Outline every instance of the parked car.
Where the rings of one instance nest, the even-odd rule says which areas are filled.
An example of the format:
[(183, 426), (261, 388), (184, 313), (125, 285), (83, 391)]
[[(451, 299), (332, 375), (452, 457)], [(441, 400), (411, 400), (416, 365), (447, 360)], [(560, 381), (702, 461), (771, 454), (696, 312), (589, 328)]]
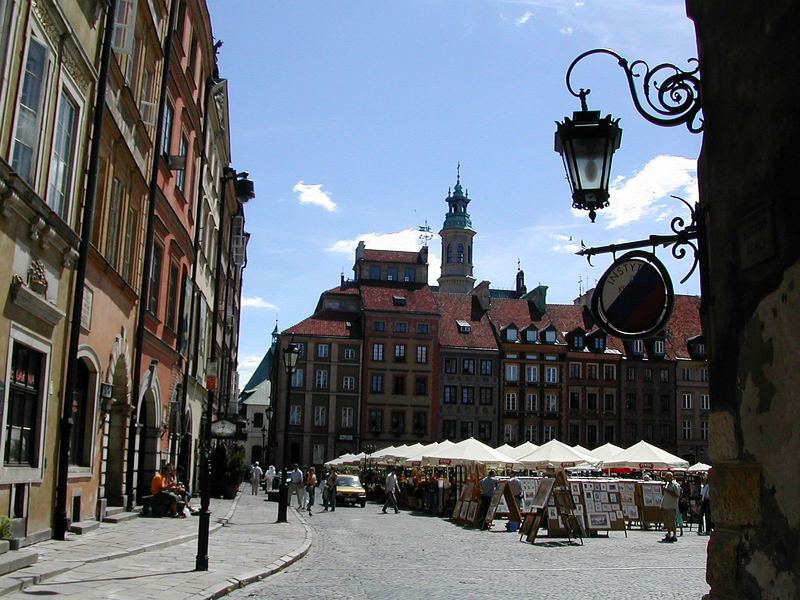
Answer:
[(336, 499), (337, 505), (352, 504), (359, 504), (363, 508), (366, 504), (366, 492), (360, 481), (359, 477), (355, 475), (343, 474), (339, 474), (337, 480), (337, 488)]

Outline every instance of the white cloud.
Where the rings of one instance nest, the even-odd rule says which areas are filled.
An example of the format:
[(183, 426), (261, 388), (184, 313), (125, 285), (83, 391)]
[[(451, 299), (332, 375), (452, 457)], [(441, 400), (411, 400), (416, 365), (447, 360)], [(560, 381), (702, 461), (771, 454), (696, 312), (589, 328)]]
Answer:
[(278, 307), (274, 304), (267, 301), (261, 297), (257, 296), (252, 297), (246, 297), (242, 299), (242, 307), (253, 308), (266, 309), (270, 309), (277, 310)]
[(259, 355), (251, 354), (253, 355), (240, 356), (238, 363), (238, 370), (240, 385), (243, 387), (249, 380), (253, 373), (260, 363), (263, 358), (263, 355)]
[(555, 244), (550, 247), (550, 251), (555, 252), (573, 254), (580, 250), (580, 245), (573, 240), (573, 236), (561, 234), (551, 234), (550, 237), (560, 243)]
[[(617, 228), (646, 218), (661, 219), (665, 211), (674, 214), (681, 213), (682, 206), (679, 202), (667, 197), (674, 195), (681, 197), (693, 205), (698, 199), (696, 160), (676, 156), (662, 155), (652, 159), (639, 171), (634, 173), (630, 178), (616, 177), (610, 189), (610, 206), (598, 212), (598, 217), (607, 222), (607, 229)], [(584, 217), (586, 211), (573, 211)]]
[(535, 14), (531, 11), (526, 11), (523, 15), (515, 19), (515, 23), (517, 27), (523, 25), (529, 21)]
[(564, 27), (559, 30), (561, 34), (567, 35), (571, 35), (573, 32), (573, 28), (571, 27)]
[(322, 184), (306, 184), (301, 180), (293, 187), (293, 191), (298, 194), (298, 199), (301, 204), (311, 204), (319, 206), (329, 212), (334, 212), (338, 209), (336, 204), (327, 192), (322, 191)]

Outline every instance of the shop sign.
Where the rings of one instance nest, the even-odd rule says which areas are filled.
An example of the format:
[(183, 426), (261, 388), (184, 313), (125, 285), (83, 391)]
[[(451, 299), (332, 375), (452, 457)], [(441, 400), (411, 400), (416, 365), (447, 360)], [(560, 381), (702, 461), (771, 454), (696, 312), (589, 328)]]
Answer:
[(651, 252), (633, 251), (624, 255), (614, 262), (599, 280), (594, 292), (591, 303), (593, 316), (602, 330), (617, 337), (628, 339), (648, 337), (661, 331), (666, 327), (674, 306), (674, 293), (672, 283), (666, 268)]
[(351, 434), (339, 434), (338, 438), (339, 438), (340, 441), (353, 441), (354, 436)]
[(652, 463), (640, 463), (639, 466), (642, 469), (646, 469), (644, 468), (650, 469), (654, 468), (654, 464)]
[(441, 458), (438, 460), (438, 464), (441, 465), (450, 465), (452, 462), (452, 460), (447, 458)]
[(216, 383), (217, 381), (216, 376), (207, 376), (206, 381), (206, 389), (210, 391), (212, 391), (216, 390)]
[(577, 464), (574, 461), (572, 462), (562, 462), (561, 465), (563, 467), (573, 467)]
[(235, 437), (237, 430), (236, 424), (228, 420), (222, 419), (211, 423), (211, 433), (212, 437), (217, 438), (230, 439)]
[(412, 461), (412, 467), (421, 467), (421, 461)]

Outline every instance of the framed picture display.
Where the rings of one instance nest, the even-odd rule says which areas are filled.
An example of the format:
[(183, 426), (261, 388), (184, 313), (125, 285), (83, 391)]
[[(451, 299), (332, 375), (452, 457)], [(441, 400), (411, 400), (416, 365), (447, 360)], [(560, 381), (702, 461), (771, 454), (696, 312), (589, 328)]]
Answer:
[(473, 523), (477, 516), (479, 502), (470, 502), (469, 507), (467, 513), (467, 520), (469, 523)]
[(608, 491), (611, 492), (618, 492), (620, 488), (619, 489), (619, 484), (616, 482), (609, 482), (608, 485)]
[(595, 499), (596, 502), (607, 503), (609, 502), (608, 492), (601, 491), (596, 494)]
[(460, 499), (456, 501), (451, 518), (456, 519), (460, 519), (461, 510), (463, 503), (464, 502)]
[(466, 520), (467, 518), (468, 513), (470, 504), (474, 503), (468, 500), (467, 501), (463, 501), (460, 509), (459, 518), (461, 520)]
[(613, 503), (617, 503), (619, 501), (619, 497), (618, 493), (609, 491), (608, 495), (609, 497), (609, 502)]
[(573, 496), (579, 496), (580, 494), (580, 484), (577, 482), (571, 482), (570, 484), (571, 492)]
[(558, 519), (558, 513), (556, 507), (548, 507), (548, 518), (554, 520)]
[(600, 512), (596, 512), (592, 513), (589, 513), (588, 518), (589, 528), (596, 530), (606, 530), (610, 529), (610, 519), (608, 513)]
[(599, 489), (602, 491), (607, 491), (608, 487), (608, 484), (604, 483), (600, 483), (599, 485)]

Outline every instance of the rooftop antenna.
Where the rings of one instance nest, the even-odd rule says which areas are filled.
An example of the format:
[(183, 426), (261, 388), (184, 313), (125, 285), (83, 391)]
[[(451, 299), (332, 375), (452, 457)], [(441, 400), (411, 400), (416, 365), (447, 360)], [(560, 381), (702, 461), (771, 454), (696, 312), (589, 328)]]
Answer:
[(418, 238), (421, 245), (424, 246), (428, 246), (428, 243), (433, 237), (430, 226), (428, 224), (426, 219), (424, 225), (417, 227), (420, 234)]
[(580, 297), (583, 296), (583, 279), (580, 275), (578, 280), (579, 288), (579, 292), (578, 296)]

